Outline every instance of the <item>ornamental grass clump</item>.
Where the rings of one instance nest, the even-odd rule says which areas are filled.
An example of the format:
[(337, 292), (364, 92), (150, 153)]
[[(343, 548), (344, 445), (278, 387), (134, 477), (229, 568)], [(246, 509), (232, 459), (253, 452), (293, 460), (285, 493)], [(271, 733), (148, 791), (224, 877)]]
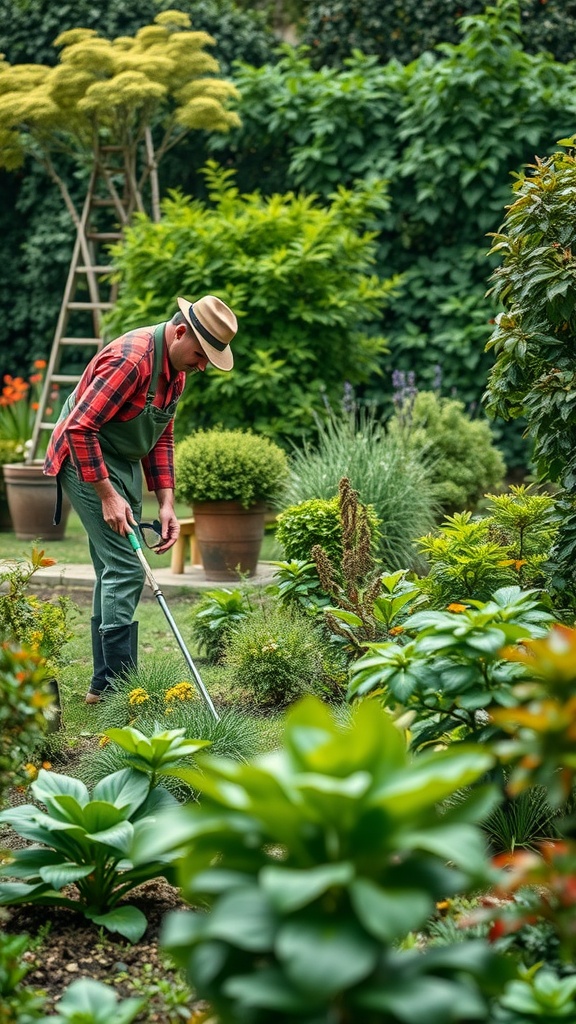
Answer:
[(432, 491), (430, 472), (423, 454), (409, 449), (402, 438), (389, 434), (372, 413), (358, 414), (354, 411), (340, 415), (330, 410), (326, 421), (318, 425), (318, 436), (315, 445), (305, 442), (302, 448), (293, 453), (290, 460), (290, 476), (284, 498), (284, 505), (295, 505), (311, 499), (331, 499), (338, 494), (339, 481), (346, 476), (362, 503), (372, 508), (379, 522), (379, 532), (376, 553), (387, 569), (398, 569), (414, 565), (417, 558), (414, 539), (433, 528), (438, 510)]
[(236, 501), (246, 508), (259, 504), (269, 504), (280, 498), (288, 476), (288, 459), (282, 449), (268, 438), (241, 429), (225, 430), (216, 428), (208, 430), (199, 430), (177, 444), (175, 450), (176, 498), (193, 506), (197, 503), (213, 501)]

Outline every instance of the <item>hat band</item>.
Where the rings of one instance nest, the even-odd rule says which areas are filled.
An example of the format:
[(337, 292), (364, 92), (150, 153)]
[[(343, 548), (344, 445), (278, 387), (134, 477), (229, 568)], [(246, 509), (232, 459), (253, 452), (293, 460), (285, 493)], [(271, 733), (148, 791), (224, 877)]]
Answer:
[(199, 332), (206, 342), (210, 344), (219, 351), (224, 351), (228, 346), (227, 344), (222, 342), (211, 334), (201, 323), (194, 312), (193, 306), (191, 303), (189, 310), (189, 315), (191, 322), (196, 330)]

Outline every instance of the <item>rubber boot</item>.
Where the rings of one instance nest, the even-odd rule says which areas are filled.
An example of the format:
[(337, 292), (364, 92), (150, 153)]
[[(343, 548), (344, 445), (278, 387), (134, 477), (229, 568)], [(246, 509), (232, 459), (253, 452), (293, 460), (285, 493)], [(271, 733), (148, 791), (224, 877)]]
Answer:
[(138, 662), (138, 627), (139, 625), (137, 621), (133, 621), (130, 626), (131, 634), (131, 652), (132, 666), (136, 669)]
[(103, 685), (97, 690), (92, 684), (84, 701), (89, 704), (99, 702), (104, 691), (118, 678), (122, 677), (126, 671), (136, 666), (137, 648), (138, 624), (134, 622), (128, 625), (120, 626), (100, 633), (102, 654), (104, 665)]
[(106, 667), (102, 645), (102, 636), (100, 632), (101, 619), (97, 617), (93, 616), (90, 623), (91, 627), (92, 656), (93, 662), (93, 674), (89, 689), (86, 698), (86, 703), (95, 703), (99, 701), (101, 694), (107, 686)]

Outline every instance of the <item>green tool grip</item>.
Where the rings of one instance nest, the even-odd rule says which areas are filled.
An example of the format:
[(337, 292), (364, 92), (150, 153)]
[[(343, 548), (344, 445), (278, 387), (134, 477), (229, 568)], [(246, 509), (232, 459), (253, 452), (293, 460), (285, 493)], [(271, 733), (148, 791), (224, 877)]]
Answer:
[(138, 551), (141, 550), (141, 545), (137, 536), (135, 532), (133, 530), (127, 534), (130, 543), (134, 551)]

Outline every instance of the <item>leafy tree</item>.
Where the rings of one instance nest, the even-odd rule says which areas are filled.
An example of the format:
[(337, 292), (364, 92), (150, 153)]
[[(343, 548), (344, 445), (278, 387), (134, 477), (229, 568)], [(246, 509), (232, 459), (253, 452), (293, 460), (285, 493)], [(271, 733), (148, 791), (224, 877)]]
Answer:
[[(29, 160), (16, 172), (0, 171), (0, 255), (5, 269), (0, 296), (0, 317), (6, 326), (0, 330), (3, 362), (2, 372), (20, 373), (23, 359), (29, 360), (31, 342), (34, 356), (47, 355), (57, 317), (73, 245), (74, 226), (47, 191), (44, 167)], [(56, 6), (43, 0), (0, 0), (0, 48), (14, 65), (42, 61), (47, 68), (59, 60), (59, 53), (52, 41), (61, 31), (80, 26), (96, 32), (100, 40), (136, 34), (163, 8), (171, 6), (168, 0), (147, 0), (132, 9), (117, 0), (106, 0), (97, 7), (86, 1)], [(185, 0), (179, 7), (193, 18), (193, 27), (216, 39), (218, 62), (225, 71), (235, 57), (241, 55), (256, 65), (272, 56), (273, 35), (265, 27), (263, 14), (240, 11), (230, 0)], [(205, 158), (205, 139), (209, 133), (198, 128), (188, 136), (181, 136), (177, 147), (168, 151), (164, 160), (160, 188), (162, 192), (172, 183), (198, 182), (195, 173)], [(84, 165), (80, 171), (76, 161), (60, 151), (57, 163), (58, 174), (65, 182), (72, 205), (77, 209), (83, 201), (86, 185)], [(65, 46), (60, 55), (60, 61), (65, 60), (70, 48)]]
[(372, 326), (379, 318), (395, 282), (381, 279), (373, 270), (375, 245), (373, 233), (365, 229), (374, 209), (386, 204), (382, 183), (358, 184), (354, 192), (340, 188), (328, 206), (320, 206), (311, 196), (275, 195), (265, 199), (259, 192), (240, 195), (233, 181), (233, 172), (209, 163), (205, 171), (211, 205), (174, 193), (162, 203), (162, 221), (155, 224), (145, 215), (137, 215), (123, 242), (113, 249), (120, 284), (118, 300), (106, 323), (114, 333), (132, 323), (154, 323), (172, 314), (178, 294), (194, 296), (207, 291), (221, 296), (237, 312), (241, 326), (234, 344), (236, 367), (230, 375), (209, 371), (202, 388), (188, 387), (179, 405), (175, 428), (180, 438), (193, 429), (221, 424), (230, 429), (249, 425), (258, 433), (277, 439), (297, 438), (313, 427), (315, 410), (339, 394), (343, 375), (353, 382), (362, 381), (374, 373), (385, 343)]
[(62, 33), (55, 42), (62, 47), (59, 64), (54, 68), (39, 64), (11, 65), (4, 59), (0, 65), (0, 137), (2, 165), (9, 170), (18, 169), (29, 155), (39, 162), (59, 188), (74, 223), (79, 224), (80, 216), (56, 162), (61, 153), (72, 156), (78, 163), (95, 166), (100, 146), (112, 142), (121, 147), (124, 161), (123, 176), (128, 199), (120, 203), (113, 175), (105, 176), (108, 189), (122, 225), (135, 209), (144, 210), (144, 186), (150, 186), (152, 212), (158, 217), (158, 164), (167, 151), (177, 145), (192, 130), (226, 131), (239, 123), (237, 115), (226, 108), (235, 91), (232, 85), (216, 77), (219, 65), (204, 49), (214, 41), (205, 33), (189, 32), (190, 18), (178, 11), (167, 11), (157, 16), (152, 24), (138, 31), (135, 36), (106, 40), (93, 30), (78, 28)]
[[(495, 272), (491, 298), (504, 306), (488, 345), (495, 358), (486, 394), (488, 409), (508, 419), (524, 414), (535, 444), (534, 453), (540, 477), (561, 483), (565, 493), (559, 504), (562, 521), (555, 553), (555, 585), (576, 598), (576, 574), (573, 563), (576, 550), (576, 260), (572, 251), (576, 244), (576, 160), (571, 149), (538, 161), (524, 170), (514, 185), (514, 200), (508, 209), (502, 230), (495, 234), (493, 250), (502, 261)], [(570, 148), (576, 139), (562, 140)]]

